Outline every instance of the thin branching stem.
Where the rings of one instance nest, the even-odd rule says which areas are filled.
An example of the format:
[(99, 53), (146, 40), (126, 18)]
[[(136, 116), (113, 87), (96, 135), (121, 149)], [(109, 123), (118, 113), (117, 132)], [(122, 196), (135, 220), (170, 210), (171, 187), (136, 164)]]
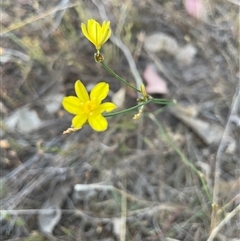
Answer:
[(109, 113), (104, 113), (104, 117), (108, 117), (115, 116), (117, 115), (126, 113), (139, 108), (140, 107), (147, 104), (151, 102), (150, 100), (145, 102), (144, 102), (132, 107), (131, 107), (127, 109), (123, 109), (125, 110)]
[(130, 87), (138, 92), (140, 92), (140, 90), (130, 84), (125, 80), (115, 73), (108, 65), (103, 62), (101, 63), (104, 68), (111, 74), (126, 85)]
[(202, 172), (197, 169), (194, 165), (181, 151), (171, 140), (168, 136), (164, 130), (162, 126), (156, 118), (151, 112), (149, 115), (149, 116), (152, 120), (157, 126), (158, 127), (161, 134), (164, 139), (175, 151), (181, 158), (182, 161), (193, 171), (198, 175), (203, 185), (204, 190), (210, 202), (211, 201), (212, 203), (212, 198), (209, 190), (207, 186), (207, 183)]

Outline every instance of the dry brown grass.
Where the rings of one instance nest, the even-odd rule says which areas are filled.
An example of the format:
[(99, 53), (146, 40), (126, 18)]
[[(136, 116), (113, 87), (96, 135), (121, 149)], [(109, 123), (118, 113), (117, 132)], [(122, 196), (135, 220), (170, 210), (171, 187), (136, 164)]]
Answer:
[[(30, 1), (6, 1), (2, 2), (1, 52), (7, 60), (1, 64), (1, 143), (1, 200), (0, 233), (2, 240), (122, 240), (134, 240), (235, 241), (240, 237), (239, 207), (240, 179), (239, 159), (240, 133), (239, 125), (240, 115), (239, 55), (239, 39), (238, 4), (225, 0), (205, 1), (209, 17), (204, 21), (194, 19), (187, 15), (181, 0), (171, 1), (148, 0), (144, 1), (127, 0), (123, 1)], [(148, 106), (142, 119), (137, 122), (132, 121), (133, 113), (109, 119), (109, 130), (103, 133), (95, 133), (86, 126), (81, 131), (68, 135), (61, 135), (71, 121), (69, 115), (59, 107), (57, 111), (49, 113), (45, 107), (52, 101), (46, 98), (72, 94), (74, 81), (79, 78), (88, 86), (103, 79), (109, 83), (114, 94), (122, 85), (93, 60), (94, 47), (83, 37), (79, 25), (92, 17), (99, 20), (107, 17), (110, 21), (115, 38), (102, 47), (106, 62), (120, 75), (134, 84), (138, 84), (147, 63), (153, 63), (157, 59), (161, 60), (162, 70), (158, 72), (167, 82), (169, 89), (168, 98), (172, 98), (185, 105), (185, 116), (206, 122), (213, 127), (218, 126), (223, 134), (221, 140), (211, 144), (203, 143), (200, 126), (191, 127), (168, 108), (159, 113), (159, 106), (154, 105)], [(137, 36), (143, 31), (146, 37), (155, 32), (162, 32), (170, 35), (181, 45), (191, 43), (197, 48), (198, 52), (192, 64), (186, 67), (179, 67), (173, 56), (162, 52), (150, 57)], [(24, 106), (36, 111), (43, 125), (30, 133), (6, 127), (5, 119)], [(38, 224), (41, 208), (50, 208), (46, 201), (56, 204), (55, 209), (62, 213), (51, 235), (41, 232)], [(126, 90), (125, 107), (134, 106), (136, 97), (131, 91)], [(55, 214), (43, 220), (51, 225)], [(192, 108), (198, 113), (193, 118)]]

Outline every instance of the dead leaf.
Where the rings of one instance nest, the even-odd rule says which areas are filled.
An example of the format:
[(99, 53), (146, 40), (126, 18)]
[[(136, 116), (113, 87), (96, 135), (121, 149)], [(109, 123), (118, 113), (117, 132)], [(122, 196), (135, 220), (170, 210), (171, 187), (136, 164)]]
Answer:
[(188, 66), (193, 62), (194, 58), (197, 53), (197, 49), (191, 44), (188, 44), (181, 48), (180, 48), (178, 52), (175, 56), (176, 59), (179, 66), (181, 67)]
[(126, 228), (126, 219), (125, 217), (121, 217), (119, 218), (113, 218), (113, 222), (112, 220), (113, 226), (113, 232), (114, 232), (116, 236), (121, 237), (121, 235), (123, 231), (124, 228)]
[(199, 107), (193, 104), (189, 105), (190, 104), (186, 105), (182, 104), (178, 104), (176, 107), (178, 111), (179, 111), (185, 115), (186, 116), (193, 117), (197, 117), (197, 116), (199, 113)]
[[(220, 186), (219, 187), (220, 192), (220, 196), (223, 198), (227, 198), (229, 200), (235, 197), (235, 196), (240, 194), (239, 189), (240, 191), (240, 177), (237, 179), (226, 180), (220, 179), (220, 180), (216, 185)], [(236, 203), (239, 203), (239, 197), (235, 199)]]
[(182, 109), (177, 107), (179, 106), (172, 106), (170, 109), (171, 113), (189, 127), (208, 145), (212, 144), (216, 144), (220, 142), (224, 131), (222, 127), (218, 125), (214, 124), (211, 125), (211, 124), (205, 121), (203, 121), (195, 117), (193, 117), (186, 115), (186, 113), (181, 110)]
[(179, 47), (177, 41), (172, 37), (164, 33), (159, 32), (151, 35), (145, 38), (144, 45), (144, 46), (148, 51), (155, 52), (165, 51), (168, 53), (173, 55), (177, 53)]
[(166, 241), (181, 241), (178, 239), (168, 238), (167, 236)]
[(10, 15), (5, 11), (3, 11), (3, 8), (1, 8), (0, 13), (1, 18), (0, 19), (0, 23), (4, 25), (8, 25), (12, 20)]
[(152, 94), (157, 93), (161, 94), (165, 94), (168, 93), (168, 90), (166, 82), (158, 75), (153, 65), (147, 65), (146, 69), (145, 69), (143, 74), (144, 78), (145, 79), (147, 84), (146, 89), (147, 93)]
[(60, 109), (62, 100), (64, 96), (62, 93), (55, 93), (53, 96), (53, 94), (46, 96), (43, 100), (44, 103), (46, 103), (45, 108), (46, 109), (48, 113), (53, 114), (55, 113)]
[(126, 92), (126, 88), (125, 87), (121, 87), (123, 88), (120, 88), (117, 92), (112, 95), (112, 102), (117, 105), (118, 108), (120, 108), (124, 107), (125, 96)]
[(0, 62), (2, 63), (6, 63), (10, 61), (15, 61), (15, 58), (18, 58), (26, 62), (28, 62), (30, 59), (31, 58), (27, 55), (17, 50), (11, 49), (5, 49), (1, 48), (0, 53), (1, 51), (0, 56), (1, 54)]
[(43, 205), (39, 213), (38, 219), (39, 223), (39, 227), (41, 231), (47, 234), (51, 234), (54, 228), (58, 223), (61, 218), (62, 211), (61, 210), (61, 206), (62, 204), (65, 200), (69, 191), (70, 191), (70, 186), (68, 185), (60, 185), (56, 188), (55, 188), (52, 194), (49, 198)]
[(9, 149), (10, 147), (10, 145), (8, 141), (9, 140), (3, 139), (1, 140), (0, 141), (0, 148), (5, 149)]
[(6, 106), (1, 102), (3, 101), (0, 101), (0, 113), (3, 114), (7, 114), (9, 111)]
[(14, 132), (17, 127), (17, 130), (22, 133), (29, 133), (32, 131), (36, 130), (42, 126), (43, 122), (39, 117), (36, 111), (35, 110), (31, 110), (28, 105), (26, 105), (11, 113), (11, 115), (10, 115), (4, 119), (4, 123), (8, 129), (9, 131)]

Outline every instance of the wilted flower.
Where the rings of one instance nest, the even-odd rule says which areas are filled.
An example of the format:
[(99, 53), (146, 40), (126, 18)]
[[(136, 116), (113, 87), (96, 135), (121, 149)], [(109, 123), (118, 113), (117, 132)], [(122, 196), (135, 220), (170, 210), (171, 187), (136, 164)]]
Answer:
[(138, 120), (141, 116), (142, 115), (144, 106), (141, 106), (139, 109), (138, 113), (134, 115), (133, 120)]
[(64, 97), (62, 104), (65, 110), (72, 114), (76, 115), (72, 120), (72, 126), (73, 130), (80, 129), (84, 124), (88, 122), (91, 127), (96, 131), (105, 131), (108, 126), (108, 122), (102, 114), (104, 112), (109, 112), (115, 109), (116, 105), (111, 102), (106, 102), (101, 104), (102, 100), (103, 100), (107, 97), (109, 90), (109, 86), (107, 83), (103, 82), (98, 83), (92, 90), (89, 95), (85, 87), (79, 79), (75, 83), (75, 91), (77, 96), (72, 96)]
[(140, 87), (140, 91), (142, 95), (143, 98), (146, 99), (148, 98), (148, 95), (144, 84), (142, 83)]
[(97, 50), (98, 51), (99, 51), (101, 47), (109, 38), (111, 34), (110, 23), (110, 21), (106, 22), (105, 20), (102, 24), (102, 26), (96, 21), (93, 19), (89, 19), (87, 25), (87, 29), (86, 26), (83, 22), (81, 25), (82, 31), (84, 35), (88, 40), (94, 44)]

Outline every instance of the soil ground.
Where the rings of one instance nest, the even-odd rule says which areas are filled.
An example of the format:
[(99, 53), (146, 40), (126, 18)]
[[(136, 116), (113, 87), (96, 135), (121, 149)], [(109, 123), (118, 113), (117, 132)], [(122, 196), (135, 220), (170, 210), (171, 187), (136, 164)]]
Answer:
[[(1, 2), (1, 81), (0, 86), (1, 134), (0, 138), (1, 158), (1, 177), (0, 194), (1, 198), (0, 231), (1, 240), (79, 240), (93, 241), (136, 240), (227, 241), (240, 240), (240, 166), (239, 159), (240, 133), (239, 2), (234, 0), (203, 0), (203, 9), (197, 19), (187, 12), (186, 1), (176, 0), (73, 1), (6, 0)], [(90, 18), (100, 21), (110, 19), (112, 32), (117, 39), (121, 39), (123, 45), (117, 46), (111, 38), (102, 48), (105, 61), (114, 71), (135, 86), (136, 80), (128, 63), (132, 58), (142, 79), (148, 65), (153, 65), (157, 73), (168, 86), (168, 93), (155, 93), (153, 97), (177, 100), (176, 106), (147, 105), (139, 121), (133, 121), (134, 112), (109, 118), (108, 130), (101, 133), (95, 132), (87, 125), (78, 131), (67, 135), (62, 134), (71, 124), (71, 116), (61, 106), (62, 97), (74, 94), (73, 85), (78, 78), (90, 89), (97, 83), (103, 80), (109, 83), (111, 91), (108, 99), (112, 99), (122, 87), (126, 94), (117, 98), (123, 104), (119, 109), (128, 108), (136, 104), (136, 93), (122, 84), (93, 59), (94, 47), (82, 34), (80, 26)], [(146, 48), (146, 39), (156, 33), (164, 34), (167, 40), (156, 52), (149, 52)], [(172, 43), (176, 43), (182, 49), (186, 46), (191, 46), (190, 51), (180, 56), (174, 52)], [(130, 58), (124, 51), (124, 47), (130, 52)]]

